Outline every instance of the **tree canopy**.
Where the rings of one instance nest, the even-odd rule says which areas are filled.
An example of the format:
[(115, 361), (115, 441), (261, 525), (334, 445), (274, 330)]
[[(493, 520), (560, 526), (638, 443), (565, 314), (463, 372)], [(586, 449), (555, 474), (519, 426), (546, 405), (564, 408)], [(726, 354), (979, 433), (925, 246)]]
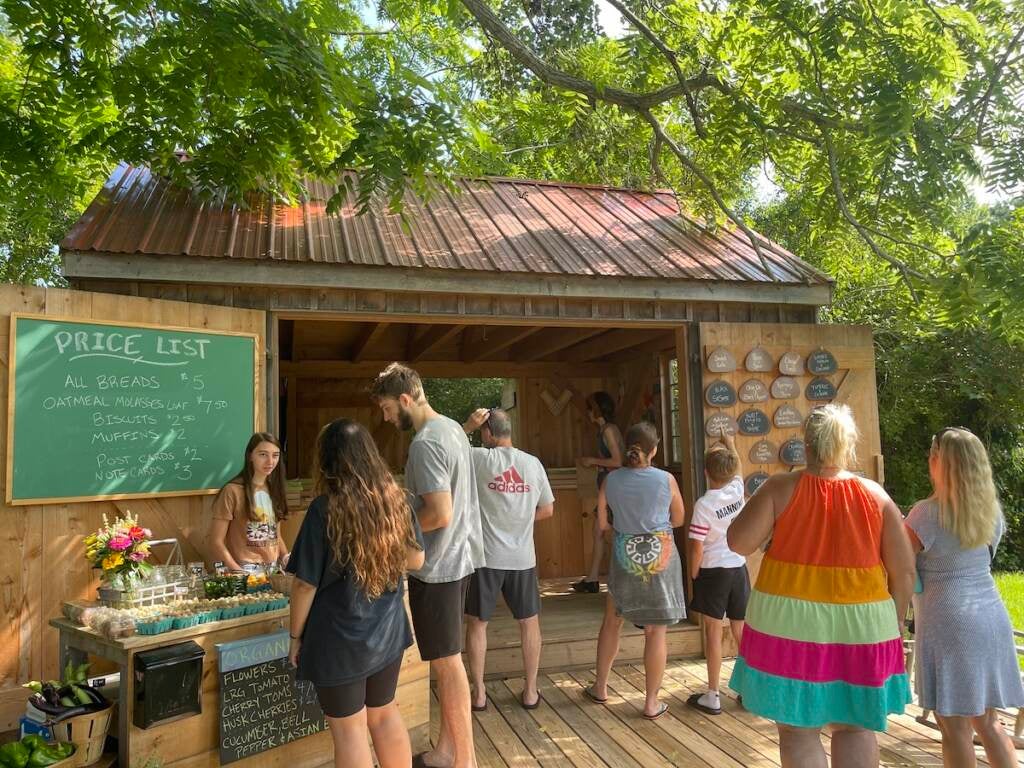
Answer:
[(384, 194), (396, 203), (406, 183), (426, 194), (428, 177), (461, 172), (516, 173), (596, 182), (674, 186), (692, 207), (714, 219), (730, 218), (758, 243), (738, 207), (761, 168), (808, 207), (802, 214), (818, 226), (848, 229), (905, 277), (940, 275), (948, 265), (984, 257), (953, 226), (979, 180), (996, 190), (1024, 183), (1024, 135), (1019, 114), (1024, 105), (1024, 4), (1019, 0), (836, 0), (826, 3), (809, 0), (605, 0), (623, 16), (627, 34), (610, 39), (597, 24), (595, 0), (383, 0), (373, 7), (349, 0), (2, 0), (3, 36), (0, 46), (0, 174), (7, 199), (22, 198), (38, 213), (78, 199), (118, 159), (145, 164), (201, 192), (240, 198), (250, 189), (295, 199), (306, 176), (335, 177), (342, 167), (360, 169), (359, 203)]

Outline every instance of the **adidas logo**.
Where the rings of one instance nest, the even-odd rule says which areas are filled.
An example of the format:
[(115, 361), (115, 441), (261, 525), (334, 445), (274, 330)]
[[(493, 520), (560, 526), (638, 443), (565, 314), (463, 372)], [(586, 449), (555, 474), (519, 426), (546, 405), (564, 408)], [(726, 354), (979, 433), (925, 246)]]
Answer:
[(520, 494), (530, 492), (531, 488), (525, 482), (514, 466), (506, 470), (489, 482), (487, 487), (491, 490), (501, 493), (507, 493)]

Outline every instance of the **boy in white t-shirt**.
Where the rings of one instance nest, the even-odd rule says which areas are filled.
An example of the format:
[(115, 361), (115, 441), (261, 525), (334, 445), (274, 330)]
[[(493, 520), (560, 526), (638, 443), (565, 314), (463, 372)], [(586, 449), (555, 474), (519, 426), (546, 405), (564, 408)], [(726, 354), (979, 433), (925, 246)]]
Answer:
[(721, 442), (715, 444), (705, 453), (704, 466), (709, 489), (695, 504), (688, 536), (688, 564), (693, 585), (692, 611), (703, 614), (709, 689), (705, 694), (693, 694), (688, 700), (688, 704), (708, 714), (716, 715), (721, 713), (719, 685), (722, 657), (723, 618), (728, 617), (732, 633), (738, 647), (741, 639), (750, 587), (745, 558), (729, 550), (726, 538), (728, 528), (744, 506), (744, 486), (741, 474), (741, 462), (732, 436), (723, 431)]

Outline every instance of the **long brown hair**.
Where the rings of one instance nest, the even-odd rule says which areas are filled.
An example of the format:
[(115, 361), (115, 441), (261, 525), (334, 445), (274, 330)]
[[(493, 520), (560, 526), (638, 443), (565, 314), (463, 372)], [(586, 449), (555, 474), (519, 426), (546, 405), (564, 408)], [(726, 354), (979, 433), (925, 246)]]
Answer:
[[(281, 450), (280, 441), (273, 435), (266, 432), (256, 432), (251, 437), (247, 444), (244, 455), (242, 469), (229, 483), (239, 484), (243, 486), (245, 499), (247, 516), (249, 520), (256, 521), (255, 511), (253, 502), (254, 490), (254, 472), (250, 456), (260, 443), (267, 442), (272, 444)], [(267, 477), (265, 482), (273, 505), (275, 516), (278, 521), (286, 519), (289, 514), (287, 502), (284, 462), (280, 458), (273, 472)]]
[(324, 427), (318, 436), (314, 471), (316, 492), (327, 497), (327, 520), (328, 538), (336, 563), (350, 565), (357, 582), (371, 601), (387, 591), (396, 589), (405, 569), (408, 547), (419, 547), (413, 533), (410, 508), (405, 493), (396, 483), (368, 431), (358, 422), (348, 419), (337, 419)]

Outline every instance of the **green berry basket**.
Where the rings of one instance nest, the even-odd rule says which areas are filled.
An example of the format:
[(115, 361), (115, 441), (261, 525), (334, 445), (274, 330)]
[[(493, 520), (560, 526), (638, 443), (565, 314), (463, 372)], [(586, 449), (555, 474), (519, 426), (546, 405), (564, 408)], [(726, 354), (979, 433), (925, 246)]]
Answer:
[(136, 633), (144, 635), (154, 635), (163, 633), (171, 630), (173, 625), (173, 618), (161, 618), (159, 619), (136, 623)]

